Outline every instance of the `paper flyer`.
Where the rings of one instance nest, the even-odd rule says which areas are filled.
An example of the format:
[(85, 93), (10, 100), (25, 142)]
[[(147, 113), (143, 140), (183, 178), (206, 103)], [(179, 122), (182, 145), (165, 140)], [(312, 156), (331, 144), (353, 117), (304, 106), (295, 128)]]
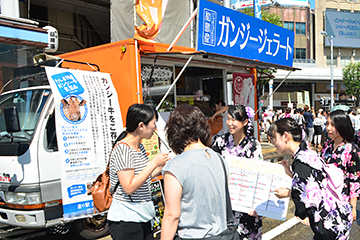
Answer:
[(288, 208), (289, 198), (278, 199), (274, 194), (274, 191), (278, 188), (283, 187), (291, 189), (292, 183), (292, 179), (286, 175), (283, 166), (280, 164), (245, 158), (229, 156), (224, 157), (228, 165), (229, 173), (229, 191), (233, 210), (247, 213), (252, 210), (256, 210), (259, 216), (263, 216), (281, 220), (285, 220)]

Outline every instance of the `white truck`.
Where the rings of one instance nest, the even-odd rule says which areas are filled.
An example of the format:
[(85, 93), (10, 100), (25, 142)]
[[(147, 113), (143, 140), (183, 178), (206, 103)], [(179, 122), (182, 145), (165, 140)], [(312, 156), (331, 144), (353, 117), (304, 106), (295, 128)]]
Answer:
[[(75, 233), (87, 239), (95, 239), (108, 234), (108, 226), (106, 220), (106, 214), (99, 214), (92, 217), (82, 218), (75, 221), (64, 221), (63, 214), (60, 162), (60, 155), (56, 135), (54, 103), (53, 93), (50, 88), (43, 64), (34, 66), (16, 69), (13, 84), (15, 90), (9, 91), (0, 95), (0, 196), (0, 223), (19, 228), (28, 236), (32, 234), (39, 236), (34, 230), (46, 230), (55, 233), (67, 233), (72, 224)], [(59, 60), (52, 60), (46, 63), (54, 66)], [(2, 234), (0, 238), (6, 239), (7, 234)]]

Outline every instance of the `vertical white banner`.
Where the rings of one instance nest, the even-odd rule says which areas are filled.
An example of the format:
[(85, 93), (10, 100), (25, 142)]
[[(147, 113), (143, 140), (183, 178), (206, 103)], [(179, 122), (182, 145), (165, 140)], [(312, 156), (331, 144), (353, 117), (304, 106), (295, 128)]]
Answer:
[(303, 97), (302, 92), (297, 92), (297, 100), (298, 104), (303, 104)]
[(310, 107), (310, 98), (309, 91), (304, 91), (305, 99), (304, 98), (304, 103)]
[(61, 157), (61, 177), (64, 219), (75, 219), (91, 215), (94, 211), (92, 198), (90, 190), (93, 182), (100, 173), (104, 171), (108, 161), (112, 145), (122, 130), (123, 126), (117, 93), (112, 83), (110, 75), (106, 73), (64, 69), (60, 68), (46, 67), (46, 71), (51, 88), (54, 96), (55, 110), (56, 131), (60, 157)]

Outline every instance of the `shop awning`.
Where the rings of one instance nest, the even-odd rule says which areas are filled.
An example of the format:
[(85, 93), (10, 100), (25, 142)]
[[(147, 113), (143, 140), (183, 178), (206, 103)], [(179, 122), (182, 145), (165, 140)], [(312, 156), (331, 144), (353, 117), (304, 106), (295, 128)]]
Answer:
[(196, 61), (198, 60), (221, 64), (230, 65), (240, 67), (252, 68), (263, 69), (268, 69), (270, 68), (291, 71), (301, 70), (300, 68), (290, 67), (286, 66), (263, 62), (256, 60), (251, 60), (240, 58), (222, 55), (211, 53), (200, 51), (174, 52), (143, 52), (142, 54), (145, 56), (155, 56), (163, 58), (172, 57), (172, 58), (176, 57), (182, 59), (187, 59), (193, 55), (192, 61)]
[(0, 42), (13, 44), (24, 45), (39, 47), (43, 48), (47, 46), (48, 42), (48, 37), (47, 30), (31, 26), (14, 23), (2, 21), (0, 21)]

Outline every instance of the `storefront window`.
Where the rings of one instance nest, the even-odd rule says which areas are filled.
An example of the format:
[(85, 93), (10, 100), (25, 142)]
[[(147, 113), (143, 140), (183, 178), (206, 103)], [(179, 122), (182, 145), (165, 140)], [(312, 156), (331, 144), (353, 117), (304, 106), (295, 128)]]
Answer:
[(351, 58), (349, 57), (341, 57), (340, 62), (340, 66), (343, 67), (344, 67), (350, 63), (351, 63)]
[(165, 99), (161, 104), (161, 101), (175, 79), (182, 69), (182, 66), (170, 66), (156, 65), (153, 70), (152, 64), (143, 64), (141, 69), (143, 86), (143, 95), (144, 103), (151, 104), (156, 108), (160, 103), (159, 112), (168, 112), (177, 106), (184, 104), (196, 105), (207, 116), (213, 115), (209, 106), (211, 98), (223, 100), (224, 96), (223, 83), (223, 70), (219, 69), (215, 69), (198, 67), (194, 67), (188, 66), (179, 78), (176, 84), (170, 91)]
[(299, 35), (305, 35), (306, 27), (305, 23), (296, 23), (296, 34)]
[[(141, 69), (141, 73), (143, 86), (143, 97), (144, 103), (154, 105), (152, 106), (157, 107), (163, 97), (168, 90), (171, 85), (173, 81), (174, 75), (172, 66), (165, 66), (155, 65), (157, 66), (143, 64)], [(171, 111), (175, 107), (174, 100), (174, 88), (172, 88), (165, 100), (161, 105), (158, 111)]]
[(304, 48), (296, 48), (295, 51), (295, 58), (298, 59), (306, 59), (306, 49)]
[[(0, 86), (4, 86), (9, 80), (13, 78), (13, 72), (15, 68), (22, 67), (33, 63), (33, 56), (43, 52), (43, 48), (39, 48), (21, 45), (8, 44), (4, 43), (0, 43)], [(13, 89), (13, 85), (10, 84), (3, 90), (6, 91)]]
[(285, 28), (291, 31), (294, 31), (294, 22), (289, 22), (285, 21), (284, 24), (284, 28)]
[[(329, 56), (327, 56), (326, 63), (327, 66), (331, 66), (331, 57)], [(333, 63), (334, 67), (337, 67), (337, 56), (334, 55), (333, 58)]]

